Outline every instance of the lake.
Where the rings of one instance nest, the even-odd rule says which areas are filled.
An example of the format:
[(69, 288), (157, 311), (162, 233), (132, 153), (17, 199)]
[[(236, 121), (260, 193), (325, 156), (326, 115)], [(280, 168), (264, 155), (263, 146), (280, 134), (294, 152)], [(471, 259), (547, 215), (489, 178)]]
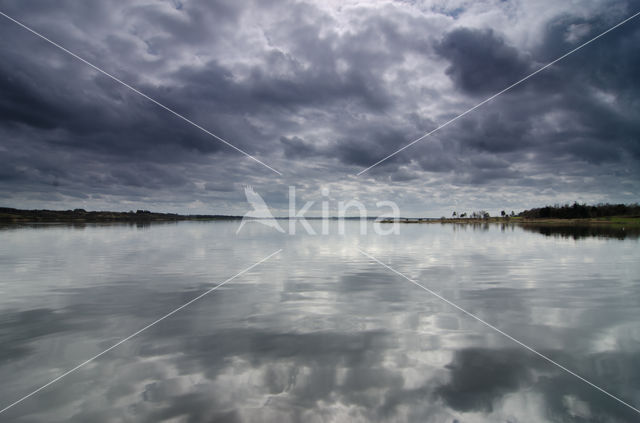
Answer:
[(284, 235), (253, 221), (236, 234), (239, 221), (223, 222), (188, 222), (146, 225), (31, 225), (0, 228), (0, 409), (5, 407), (276, 251), (281, 252), (0, 414), (1, 421), (30, 422), (183, 422), (326, 422), (330, 421), (449, 422), (637, 422), (640, 414), (362, 254), (359, 249), (636, 408), (640, 407), (640, 248), (637, 233), (488, 225), (405, 224), (398, 235), (359, 234), (358, 222), (348, 222), (346, 236), (337, 235), (334, 221), (329, 235)]

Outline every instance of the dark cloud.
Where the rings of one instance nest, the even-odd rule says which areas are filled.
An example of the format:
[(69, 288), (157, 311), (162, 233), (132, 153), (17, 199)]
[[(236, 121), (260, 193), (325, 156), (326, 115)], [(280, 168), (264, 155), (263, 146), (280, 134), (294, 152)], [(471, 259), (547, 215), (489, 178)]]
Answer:
[[(376, 162), (384, 157), (389, 153), (394, 152), (394, 147), (398, 148), (408, 143), (406, 135), (398, 128), (388, 128), (378, 124), (373, 124), (370, 126), (365, 126), (351, 129), (352, 135), (348, 138), (342, 139), (336, 144), (334, 152), (345, 163), (366, 167)], [(399, 156), (393, 156), (385, 162), (385, 166), (389, 166), (398, 160)]]
[(301, 138), (296, 136), (290, 137), (282, 136), (279, 141), (283, 144), (285, 157), (290, 159), (294, 159), (307, 158), (318, 153), (315, 147)]
[(22, 124), (41, 129), (51, 129), (56, 128), (59, 124), (59, 120), (63, 118), (62, 110), (58, 108), (43, 98), (42, 93), (37, 88), (36, 81), (30, 80), (28, 76), (24, 74), (16, 74), (0, 67), (0, 89), (3, 95), (0, 101), (0, 118), (8, 124)]
[(480, 94), (495, 93), (515, 82), (530, 73), (530, 63), (519, 50), (508, 44), (492, 30), (481, 30), (466, 28), (460, 28), (447, 33), (435, 47), (435, 51), (450, 62), (450, 66), (446, 69), (446, 73), (465, 92), (475, 95)]

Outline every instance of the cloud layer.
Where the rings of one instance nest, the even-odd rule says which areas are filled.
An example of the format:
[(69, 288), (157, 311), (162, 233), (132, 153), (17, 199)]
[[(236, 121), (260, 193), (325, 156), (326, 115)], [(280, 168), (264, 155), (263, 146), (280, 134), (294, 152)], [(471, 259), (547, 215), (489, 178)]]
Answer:
[(6, 206), (65, 208), (153, 209), (165, 211), (243, 214), (245, 208), (240, 185), (250, 184), (279, 210), (286, 208), (286, 185), (297, 185), (302, 199), (319, 198), (321, 186), (330, 188), (334, 200), (355, 198), (371, 204), (382, 199), (398, 201), (404, 215), (439, 215), (454, 209), (517, 209), (560, 201), (637, 202), (640, 150), (638, 114), (640, 25), (633, 20), (358, 178), (357, 172), (634, 13), (633, 4), (623, 1), (593, 1), (570, 6), (551, 2), (341, 2), (337, 3), (285, 2), (93, 2), (91, 7), (75, 2), (1, 1), (1, 10), (284, 173), (278, 176), (4, 18), (0, 26), (0, 191)]

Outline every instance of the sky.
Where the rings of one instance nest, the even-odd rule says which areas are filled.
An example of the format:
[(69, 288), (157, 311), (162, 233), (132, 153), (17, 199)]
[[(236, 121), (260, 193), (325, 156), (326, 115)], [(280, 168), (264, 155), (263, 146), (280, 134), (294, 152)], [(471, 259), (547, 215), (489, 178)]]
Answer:
[(494, 213), (567, 202), (638, 202), (640, 198), (640, 17), (634, 19), (359, 176), (362, 170), (639, 11), (632, 1), (319, 1), (76, 1), (0, 0), (0, 10), (280, 172), (270, 170), (0, 15), (0, 207), (112, 210), (146, 209), (165, 212), (243, 215), (248, 209), (243, 188), (250, 185), (279, 216), (288, 214), (290, 187), (296, 187), (296, 210), (311, 200), (310, 215), (318, 214), (324, 201), (334, 215), (339, 201), (359, 200), (373, 217), (378, 214), (380, 201), (395, 201), (403, 216), (438, 216), (484, 209)]

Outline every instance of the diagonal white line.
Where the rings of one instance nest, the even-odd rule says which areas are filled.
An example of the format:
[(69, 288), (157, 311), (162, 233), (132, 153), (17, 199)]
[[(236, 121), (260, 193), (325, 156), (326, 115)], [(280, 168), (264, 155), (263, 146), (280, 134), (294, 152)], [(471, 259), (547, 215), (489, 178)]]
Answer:
[(438, 294), (430, 289), (401, 273), (373, 256), (358, 248), (357, 248), (360, 253), (381, 265), (410, 282), (426, 291), (432, 295), (443, 301), (486, 326), (495, 331), (554, 365), (584, 382), (634, 411), (640, 414), (640, 410), (596, 385), (588, 380), (565, 367), (543, 354), (537, 351), (520, 341), (477, 316)]
[(168, 107), (151, 97), (147, 95), (116, 77), (84, 59), (29, 27), (4, 13), (0, 11), (1, 15), (49, 43), (99, 72), (115, 81), (150, 101), (188, 123), (214, 138), (239, 152), (258, 163), (269, 169), (282, 177), (282, 173), (273, 168), (250, 154), (232, 144), (226, 140), (204, 128), (181, 114)]
[(493, 95), (439, 126), (427, 133), (414, 140), (370, 166), (355, 175), (359, 176), (372, 168), (394, 156), (416, 143), (428, 137), (434, 133), (447, 126), (462, 117), (492, 100), (500, 95), (522, 83), (542, 71), (584, 47), (622, 25), (640, 15), (640, 11), (629, 17), (591, 39), (568, 52), (514, 83)]
[(127, 341), (143, 332), (198, 300), (221, 287), (227, 283), (249, 271), (282, 251), (281, 248), (268, 256), (263, 258), (254, 264), (248, 267), (217, 285), (204, 292), (191, 300), (168, 313), (123, 339), (113, 345), (62, 374), (35, 390), (0, 410), (0, 413), (2, 413), (32, 396), (68, 375), (83, 367), (98, 358)]

